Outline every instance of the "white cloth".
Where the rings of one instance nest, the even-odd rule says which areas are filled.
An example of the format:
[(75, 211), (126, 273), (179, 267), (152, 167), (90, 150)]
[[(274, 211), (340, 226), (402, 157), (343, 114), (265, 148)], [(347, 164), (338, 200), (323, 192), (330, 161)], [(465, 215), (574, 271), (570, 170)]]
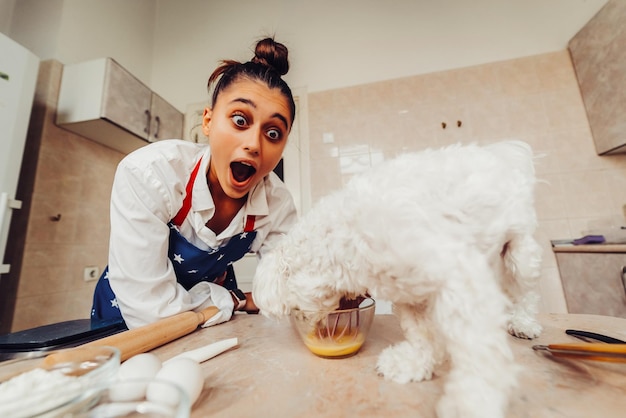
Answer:
[(218, 235), (204, 225), (214, 216), (215, 209), (206, 178), (210, 160), (210, 150), (208, 146), (180, 140), (164, 140), (143, 147), (125, 157), (120, 163), (116, 172), (111, 195), (111, 232), (109, 246), (109, 280), (127, 326), (132, 329), (184, 311), (195, 310), (211, 301), (211, 292), (189, 292), (177, 283), (171, 262), (168, 258), (169, 230), (167, 223), (176, 215), (182, 205), (186, 185), (195, 164), (203, 156), (199, 172), (193, 185), (191, 210), (180, 227), (180, 233), (190, 242), (201, 249), (216, 248), (233, 236), (242, 232), (246, 215), (254, 215), (257, 234), (250, 251), (263, 255), (294, 224), (297, 215), (292, 197), (280, 179), (273, 172), (250, 191), (247, 202), (226, 229)]
[(189, 290), (189, 294), (199, 295), (200, 297), (209, 296), (207, 300), (201, 305), (194, 309), (196, 311), (200, 311), (210, 306), (215, 306), (220, 310), (217, 314), (210, 318), (203, 324), (200, 326), (205, 327), (219, 324), (230, 320), (234, 310), (234, 302), (230, 293), (226, 288), (217, 284), (203, 281), (197, 284)]

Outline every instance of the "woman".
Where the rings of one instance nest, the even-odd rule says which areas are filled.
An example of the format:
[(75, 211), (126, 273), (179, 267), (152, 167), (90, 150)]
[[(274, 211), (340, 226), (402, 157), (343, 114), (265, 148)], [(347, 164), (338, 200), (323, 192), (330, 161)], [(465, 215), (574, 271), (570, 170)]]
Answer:
[(111, 198), (111, 231), (108, 266), (97, 284), (92, 311), (92, 319), (123, 318), (129, 328), (135, 328), (184, 311), (199, 310), (211, 305), (219, 306), (221, 313), (212, 323), (218, 323), (229, 320), (234, 309), (256, 311), (250, 295), (237, 290), (230, 265), (248, 252), (255, 252), (261, 256), (295, 223), (296, 213), (292, 198), (285, 186), (272, 171), (281, 158), (295, 115), (295, 103), (290, 89), (281, 77), (289, 70), (287, 47), (269, 38), (257, 42), (254, 58), (249, 62), (223, 61), (209, 78), (208, 87), (214, 86), (211, 107), (204, 110), (202, 128), (209, 141), (209, 146), (178, 140), (167, 140), (148, 145), (130, 154), (121, 161), (115, 176)]

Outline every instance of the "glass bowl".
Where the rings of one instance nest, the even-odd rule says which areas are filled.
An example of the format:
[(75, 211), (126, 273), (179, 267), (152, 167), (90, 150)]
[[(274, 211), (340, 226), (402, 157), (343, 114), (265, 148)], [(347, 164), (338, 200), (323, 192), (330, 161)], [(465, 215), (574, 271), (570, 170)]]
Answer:
[(105, 346), (79, 347), (54, 351), (35, 352), (30, 356), (0, 363), (0, 417), (24, 418), (37, 416), (48, 417), (58, 416), (57, 412), (80, 399), (86, 391), (115, 379), (120, 363), (120, 352), (117, 348)]
[(307, 348), (315, 355), (325, 358), (346, 358), (354, 355), (360, 350), (368, 335), (375, 314), (375, 301), (371, 298), (366, 298), (355, 308), (332, 311), (320, 319), (318, 313), (299, 310), (293, 310), (290, 317), (292, 325)]

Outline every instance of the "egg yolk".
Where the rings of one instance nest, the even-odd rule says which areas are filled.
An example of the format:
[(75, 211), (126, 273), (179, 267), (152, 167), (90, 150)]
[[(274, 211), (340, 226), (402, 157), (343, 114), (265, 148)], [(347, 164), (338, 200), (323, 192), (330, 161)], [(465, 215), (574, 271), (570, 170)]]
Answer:
[(357, 332), (346, 335), (342, 335), (338, 337), (327, 338), (320, 338), (317, 332), (314, 331), (307, 335), (304, 341), (306, 345), (312, 353), (322, 357), (345, 357), (354, 354), (360, 349), (364, 342), (364, 337), (362, 333)]

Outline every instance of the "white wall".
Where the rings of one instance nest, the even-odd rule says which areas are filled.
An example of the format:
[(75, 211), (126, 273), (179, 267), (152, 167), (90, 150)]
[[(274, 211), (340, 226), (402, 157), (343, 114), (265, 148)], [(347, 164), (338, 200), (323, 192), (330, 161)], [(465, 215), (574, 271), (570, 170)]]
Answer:
[(273, 34), (290, 48), (292, 69), (287, 78), (292, 87), (312, 92), (532, 55), (565, 49), (568, 41), (608, 0), (397, 0), (385, 2), (374, 0), (241, 0), (234, 2), (214, 0), (0, 0), (0, 11), (14, 8), (9, 36), (28, 48), (43, 59), (54, 58), (65, 64), (105, 56), (112, 56), (158, 93), (184, 112), (188, 104), (207, 100), (206, 80), (220, 59), (231, 58), (245, 60), (250, 58), (255, 40), (264, 35)]
[(16, 0), (0, 0), (0, 33), (7, 34), (9, 33), (9, 31), (13, 14), (14, 5)]
[(36, 0), (16, 0), (14, 3), (13, 15), (10, 27), (9, 36), (19, 43), (27, 48), (41, 59), (55, 58), (57, 55), (59, 40), (58, 35), (62, 20), (63, 0), (51, 0), (44, 2)]
[(206, 79), (219, 60), (224, 58), (249, 59), (254, 41), (264, 34), (273, 34), (290, 48), (292, 69), (287, 78), (292, 87), (303, 87), (312, 92), (532, 55), (565, 49), (568, 40), (605, 4), (606, 0), (395, 0), (385, 2), (376, 0), (240, 0), (235, 2), (194, 0), (180, 2), (157, 0), (157, 17), (155, 29), (155, 50), (152, 82), (155, 89), (181, 109), (188, 103), (204, 100)]
[(54, 59), (67, 64), (109, 56), (114, 58), (138, 78), (149, 85), (151, 81), (153, 61), (153, 39), (156, 5), (154, 0), (16, 0), (9, 36), (32, 51), (43, 60)]

